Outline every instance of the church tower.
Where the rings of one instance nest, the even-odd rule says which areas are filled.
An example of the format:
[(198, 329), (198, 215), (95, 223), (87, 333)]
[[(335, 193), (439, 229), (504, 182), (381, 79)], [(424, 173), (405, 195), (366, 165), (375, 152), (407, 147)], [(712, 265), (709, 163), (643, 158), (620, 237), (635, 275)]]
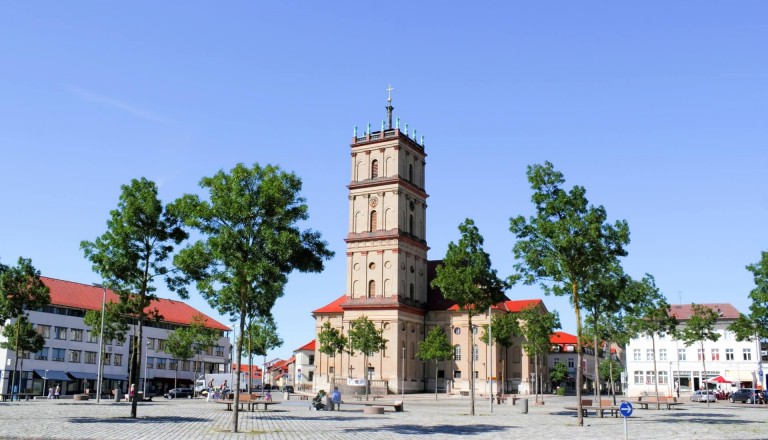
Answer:
[(365, 315), (381, 329), (387, 342), (387, 348), (372, 358), (367, 366), (362, 365), (362, 357), (349, 359), (350, 377), (362, 377), (367, 372), (369, 379), (386, 381), (390, 390), (398, 392), (416, 387), (423, 374), (414, 360), (419, 343), (424, 337), (424, 320), (428, 296), (426, 224), (425, 159), (423, 140), (417, 142), (415, 129), (409, 133), (407, 124), (401, 129), (399, 117), (392, 126), (391, 94), (388, 98), (386, 127), (382, 120), (381, 131), (372, 132), (369, 124), (362, 135), (358, 135), (356, 127), (351, 146), (351, 181), (349, 185), (349, 216), (346, 259), (346, 298), (340, 303), (346, 330), (350, 321)]

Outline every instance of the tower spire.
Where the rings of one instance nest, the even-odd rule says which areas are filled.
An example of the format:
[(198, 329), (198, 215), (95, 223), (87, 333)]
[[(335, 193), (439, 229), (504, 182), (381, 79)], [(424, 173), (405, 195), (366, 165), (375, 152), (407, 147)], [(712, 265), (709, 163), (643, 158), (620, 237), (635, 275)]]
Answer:
[(386, 107), (387, 113), (388, 129), (392, 129), (392, 112), (394, 108), (391, 104), (392, 100), (391, 95), (392, 90), (394, 90), (394, 88), (392, 88), (391, 84), (389, 84), (387, 89), (388, 95), (388, 100), (387, 98), (388, 106)]

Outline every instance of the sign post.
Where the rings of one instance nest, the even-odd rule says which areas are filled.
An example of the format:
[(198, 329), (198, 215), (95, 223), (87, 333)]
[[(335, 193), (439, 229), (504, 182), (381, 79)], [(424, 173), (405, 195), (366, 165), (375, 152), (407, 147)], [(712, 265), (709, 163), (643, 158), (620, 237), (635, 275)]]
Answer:
[(627, 419), (631, 415), (633, 411), (633, 407), (631, 403), (626, 401), (622, 401), (619, 407), (619, 412), (624, 418), (624, 431), (625, 437), (624, 435), (625, 440), (629, 439), (628, 438)]

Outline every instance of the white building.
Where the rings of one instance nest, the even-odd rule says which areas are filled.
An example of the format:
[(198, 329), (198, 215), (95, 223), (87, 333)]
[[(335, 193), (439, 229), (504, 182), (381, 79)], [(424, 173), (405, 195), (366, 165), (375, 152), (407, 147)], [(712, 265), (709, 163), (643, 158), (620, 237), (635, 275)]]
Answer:
[(313, 389), (314, 373), (314, 366), (316, 346), (316, 340), (313, 340), (294, 351), (295, 363), (295, 367), (293, 372), (294, 376), (294, 382), (296, 390), (300, 389), (310, 391)]
[[(51, 304), (41, 309), (28, 312), (30, 322), (46, 340), (45, 347), (38, 353), (23, 353), (17, 363), (15, 351), (0, 349), (0, 362), (3, 368), (0, 383), (3, 394), (12, 393), (13, 364), (17, 364), (16, 380), (20, 392), (43, 396), (45, 388), (60, 386), (62, 395), (82, 393), (86, 390), (96, 391), (99, 345), (98, 337), (91, 336), (89, 327), (84, 324), (84, 316), (87, 310), (101, 310), (104, 291), (100, 287), (44, 277), (40, 278), (50, 290)], [(140, 380), (136, 390), (142, 390), (146, 382), (147, 394), (160, 394), (175, 386), (192, 386), (196, 374), (223, 372), (230, 358), (231, 346), (228, 336), (230, 328), (205, 315), (207, 327), (219, 331), (221, 336), (216, 344), (191, 360), (177, 361), (163, 349), (169, 332), (192, 323), (192, 317), (202, 314), (184, 302), (160, 298), (148, 307), (157, 310), (162, 319), (157, 322), (145, 322), (143, 333), (145, 348), (142, 352)], [(126, 393), (130, 358), (130, 341), (134, 340), (132, 327), (123, 344), (118, 341), (105, 341), (105, 355), (102, 391), (106, 394), (116, 388)], [(118, 296), (107, 290), (106, 302), (118, 302)], [(14, 321), (5, 324), (10, 326)]]
[[(654, 358), (658, 372), (659, 393), (670, 396), (675, 394), (675, 387), (678, 383), (682, 393), (701, 388), (706, 380), (721, 376), (731, 382), (719, 386), (729, 391), (734, 388), (765, 384), (765, 378), (761, 375), (761, 356), (759, 343), (754, 341), (737, 341), (735, 335), (726, 328), (739, 317), (740, 313), (731, 304), (702, 304), (718, 312), (719, 317), (715, 327), (720, 336), (717, 342), (705, 341), (703, 351), (698, 343), (689, 346), (669, 335), (642, 336), (631, 340), (626, 349), (627, 367), (627, 392), (631, 397), (645, 393), (655, 393)], [(691, 305), (671, 305), (671, 311), (677, 318), (683, 327), (691, 315)], [(703, 371), (702, 358), (705, 362), (707, 371)], [(655, 352), (653, 344), (655, 339)]]

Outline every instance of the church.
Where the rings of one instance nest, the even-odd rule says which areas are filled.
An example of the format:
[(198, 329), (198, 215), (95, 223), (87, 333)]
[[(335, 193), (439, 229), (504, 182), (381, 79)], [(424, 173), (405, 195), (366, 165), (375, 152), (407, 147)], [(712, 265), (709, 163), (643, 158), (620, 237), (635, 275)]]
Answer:
[[(426, 392), (467, 393), (470, 387), (470, 375), (475, 375), (475, 393), (528, 392), (533, 364), (522, 348), (523, 338), (517, 338), (510, 349), (489, 349), (480, 340), (483, 326), (489, 323), (489, 311), (472, 316), (473, 328), (468, 329), (468, 316), (454, 303), (444, 298), (438, 290), (429, 287), (439, 261), (428, 260), (427, 228), (426, 155), (423, 138), (417, 140), (415, 130), (409, 133), (407, 125), (401, 130), (399, 117), (393, 125), (391, 95), (388, 99), (386, 126), (383, 121), (380, 131), (372, 132), (369, 125), (361, 136), (355, 129), (351, 145), (351, 179), (348, 186), (349, 210), (346, 243), (346, 277), (344, 294), (334, 301), (312, 312), (316, 325), (316, 339), (326, 321), (346, 336), (351, 322), (363, 315), (373, 322), (387, 341), (385, 349), (368, 358), (366, 366), (362, 355), (339, 354), (331, 356), (320, 353), (318, 343), (314, 355), (313, 387), (318, 390), (361, 385), (367, 375), (371, 388), (383, 393), (397, 394)], [(452, 360), (438, 362), (437, 371), (434, 362), (425, 362), (417, 357), (419, 345), (434, 326), (442, 327), (455, 349)], [(506, 300), (492, 307), (492, 314), (516, 313), (531, 305), (547, 311), (541, 299)], [(470, 348), (466, 332), (472, 331), (474, 338)], [(470, 371), (470, 358), (474, 356), (474, 371)]]

